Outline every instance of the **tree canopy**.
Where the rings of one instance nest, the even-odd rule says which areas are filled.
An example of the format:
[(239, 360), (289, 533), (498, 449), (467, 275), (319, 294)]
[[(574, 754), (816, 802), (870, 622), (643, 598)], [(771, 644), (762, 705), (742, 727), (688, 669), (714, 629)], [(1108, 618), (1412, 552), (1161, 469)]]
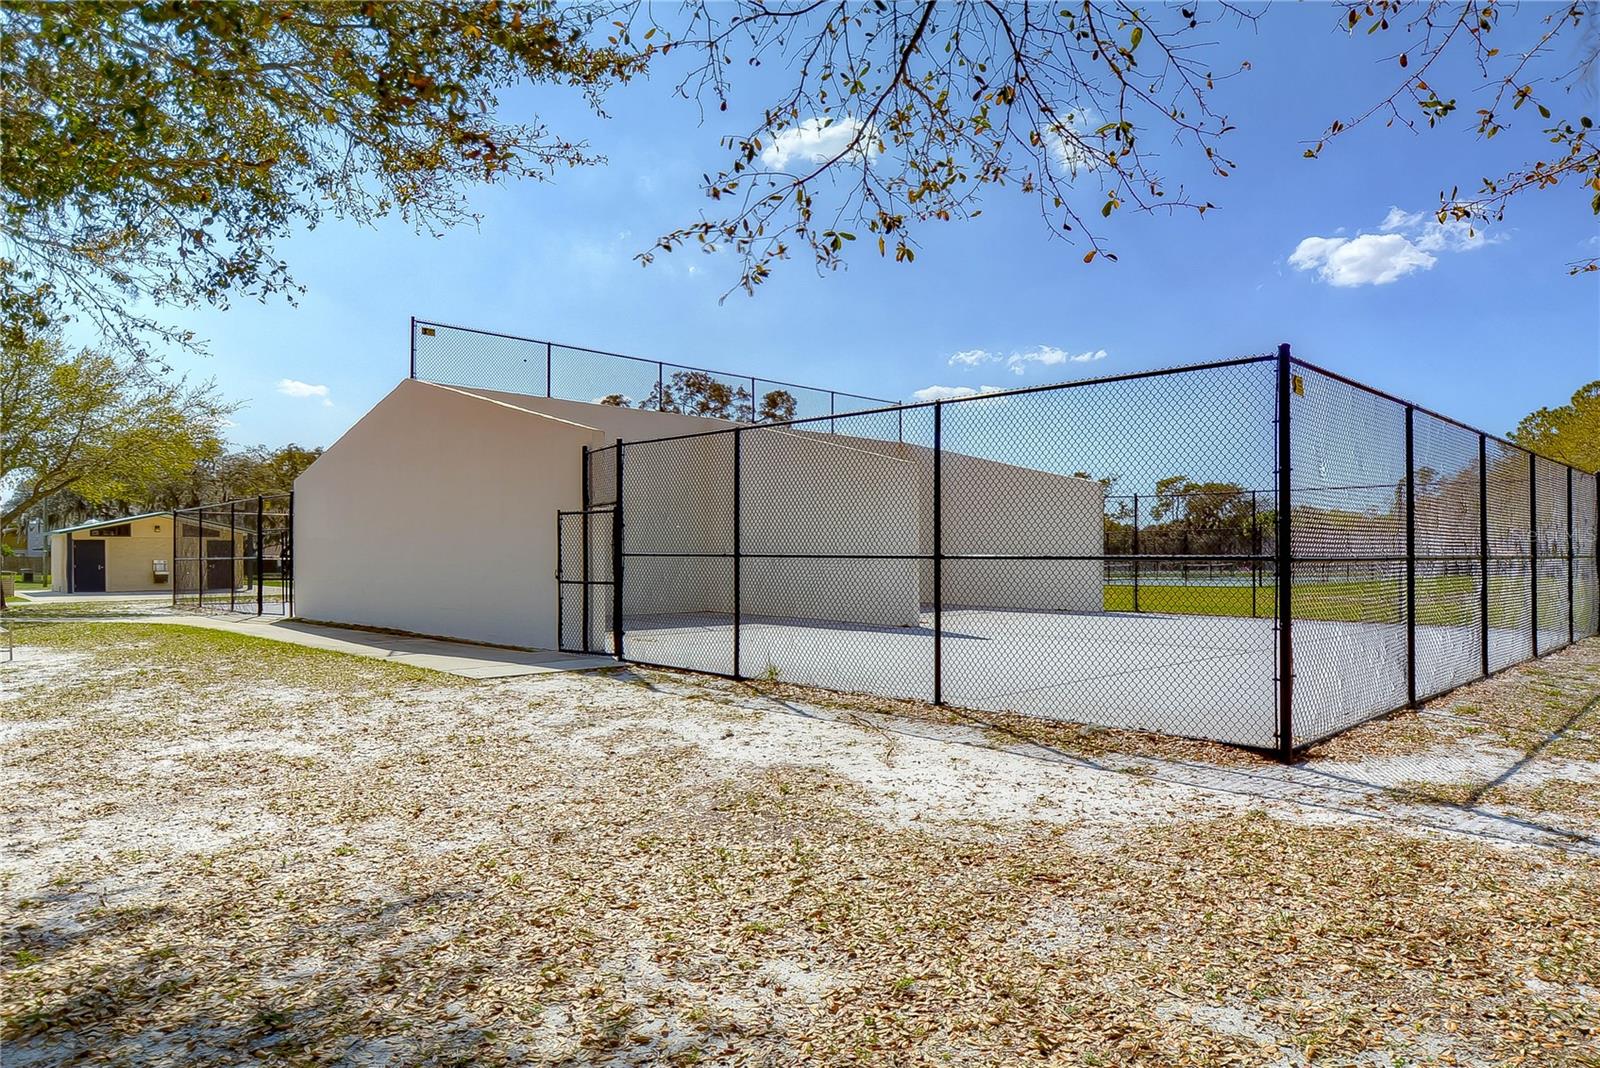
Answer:
[[(539, 123), (505, 118), (499, 93), (521, 83), (574, 92), (599, 109), (609, 89), (665, 62), (679, 93), (721, 114), (734, 102), (759, 117), (724, 142), (728, 163), (704, 178), (709, 210), (663, 234), (639, 259), (692, 245), (732, 251), (743, 287), (752, 290), (796, 252), (832, 269), (860, 245), (911, 264), (925, 226), (975, 216), (992, 189), (1033, 197), (1050, 232), (1080, 243), (1085, 262), (1114, 258), (1112, 216), (1124, 210), (1206, 213), (1218, 183), (1235, 169), (1227, 148), (1236, 121), (1216, 108), (1217, 85), (1251, 65), (1224, 28), (1274, 15), (1235, 4), (1130, 6), (1117, 0), (1080, 0), (1060, 5), (819, 0), (694, 3), (668, 11), (631, 0), (489, 0), (479, 3), (140, 0), (69, 4), (14, 0), (0, 14), (0, 299), (6, 319), (42, 325), (73, 313), (90, 318), (108, 343), (142, 352), (148, 339), (188, 340), (146, 309), (297, 290), (275, 245), (294, 229), (334, 217), (366, 222), (391, 213), (431, 231), (471, 218), (465, 194), (474, 185), (600, 162), (594, 150)], [(1330, 6), (1330, 28), (1390, 41), (1395, 87), (1381, 100), (1352, 100), (1349, 114), (1307, 127), (1305, 156), (1323, 156), (1354, 128), (1380, 123), (1420, 129), (1468, 122), (1486, 145), (1515, 124), (1536, 123), (1548, 149), (1537, 160), (1494, 155), (1436, 204), (1440, 222), (1499, 219), (1515, 197), (1532, 190), (1579, 185), (1600, 214), (1600, 152), (1582, 85), (1600, 58), (1595, 6), (1575, 0), (1531, 10), (1539, 32), (1508, 42), (1500, 0), (1376, 0)], [(746, 99), (734, 72), (761, 65), (788, 72), (768, 98)], [(1097, 189), (1091, 209), (1069, 190)]]
[(48, 333), (0, 350), (0, 490), (8, 491), (0, 512), (0, 525), (8, 524), (47, 498), (69, 490), (91, 503), (121, 500), (163, 480), (175, 478), (222, 452), (221, 426), (234, 407), (222, 401), (210, 383), (191, 385), (156, 371), (144, 363), (88, 350), (70, 353), (57, 333)]
[(148, 341), (185, 336), (128, 307), (132, 297), (158, 305), (223, 304), (232, 296), (293, 292), (296, 283), (273, 247), (295, 227), (316, 225), (328, 215), (366, 222), (390, 213), (435, 230), (469, 217), (463, 193), (471, 183), (547, 176), (555, 167), (597, 163), (602, 157), (537, 123), (509, 121), (500, 114), (497, 92), (516, 83), (557, 84), (587, 95), (597, 105), (603, 88), (642, 69), (643, 54), (592, 40), (601, 6), (516, 0), (489, 3), (193, 2), (174, 0), (59, 4), (8, 1), (0, 43), (0, 167), (5, 245), (0, 282), (7, 317), (27, 305), (87, 316), (107, 339), (140, 350)]
[(1523, 418), (1510, 437), (1517, 444), (1583, 471), (1600, 473), (1600, 379), (1578, 389), (1568, 404), (1554, 408), (1541, 408)]

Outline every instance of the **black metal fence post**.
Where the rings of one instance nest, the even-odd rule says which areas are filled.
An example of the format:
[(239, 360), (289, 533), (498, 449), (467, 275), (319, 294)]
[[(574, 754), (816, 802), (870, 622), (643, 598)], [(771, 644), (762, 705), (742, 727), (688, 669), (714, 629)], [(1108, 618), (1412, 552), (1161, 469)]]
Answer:
[(1278, 628), (1278, 757), (1286, 763), (1293, 757), (1293, 684), (1291, 512), (1291, 349), (1287, 342), (1278, 347), (1276, 372), (1277, 442), (1276, 484), (1277, 496), (1277, 537), (1275, 549), (1277, 576), (1275, 597)]
[(624, 581), (623, 556), (623, 526), (624, 520), (623, 497), (624, 476), (623, 471), (624, 449), (622, 437), (615, 440), (616, 454), (615, 468), (616, 472), (615, 500), (613, 511), (613, 627), (614, 655), (620, 661), (624, 659), (623, 585)]
[(1251, 619), (1256, 618), (1258, 613), (1257, 599), (1260, 582), (1260, 540), (1257, 491), (1251, 490)]
[(757, 408), (757, 382), (756, 378), (752, 376), (751, 381), (749, 422), (753, 423), (756, 422)]
[(546, 392), (547, 398), (553, 397), (553, 344), (549, 342), (545, 342), (546, 354), (546, 384), (547, 388)]
[(256, 551), (255, 555), (257, 606), (256, 615), (260, 616), (264, 614), (264, 497), (258, 494), (256, 513)]
[(942, 559), (943, 555), (942, 538), (942, 418), (943, 402), (935, 401), (933, 411), (933, 511), (932, 522), (934, 635), (933, 662), (933, 704), (943, 704), (942, 683)]
[(1567, 469), (1566, 502), (1567, 530), (1567, 590), (1568, 612), (1568, 645), (1576, 639), (1576, 624), (1574, 600), (1575, 587), (1574, 578), (1574, 557), (1573, 494), (1573, 470), (1569, 465)]
[(179, 565), (178, 557), (179, 551), (179, 528), (178, 511), (175, 506), (172, 513), (172, 556), (169, 581), (171, 585), (172, 608), (176, 609), (178, 604)]
[(735, 429), (733, 433), (733, 492), (732, 539), (733, 559), (732, 608), (733, 616), (732, 673), (736, 680), (742, 679), (740, 655), (741, 627), (741, 586), (742, 564), (741, 535), (741, 478), (742, 430)]
[(1490, 673), (1490, 589), (1491, 581), (1487, 487), (1487, 436), (1479, 432), (1479, 476), (1480, 508), (1479, 523), (1481, 584), (1479, 594), (1481, 645), (1481, 672), (1486, 678)]
[(237, 534), (236, 527), (236, 507), (235, 502), (229, 501), (230, 527), (230, 543), (229, 562), (230, 566), (229, 587), (229, 609), (232, 613), (235, 609), (235, 596), (237, 583), (235, 570), (238, 560)]
[(416, 319), (413, 315), (410, 319), (409, 352), (409, 376), (412, 380), (417, 378), (416, 357), (416, 340), (417, 334)]
[(1529, 477), (1530, 481), (1529, 512), (1531, 634), (1532, 638), (1531, 657), (1539, 657), (1539, 643), (1538, 550), (1537, 473), (1537, 456), (1530, 451), (1529, 456)]
[[(591, 547), (591, 523), (590, 510), (592, 506), (591, 471), (592, 458), (589, 446), (582, 446), (582, 474), (580, 534), (582, 541), (580, 572), (581, 576), (581, 610), (580, 619), (582, 630), (580, 646), (585, 652), (594, 652), (591, 614), (592, 576), (590, 559)], [(558, 559), (561, 552), (558, 545)]]
[(1404, 504), (1405, 514), (1406, 561), (1405, 593), (1407, 666), (1406, 670), (1408, 705), (1414, 709), (1417, 705), (1416, 592), (1415, 468), (1414, 443), (1414, 425), (1415, 407), (1407, 405), (1405, 411), (1405, 460), (1406, 466)]
[(294, 490), (288, 493), (287, 514), (287, 532), (284, 543), (280, 548), (280, 575), (284, 591), (284, 613), (286, 617), (294, 614), (294, 582), (293, 567), (295, 527)]
[(1132, 609), (1135, 613), (1140, 611), (1140, 552), (1139, 495), (1135, 492), (1132, 496), (1133, 519), (1132, 530)]

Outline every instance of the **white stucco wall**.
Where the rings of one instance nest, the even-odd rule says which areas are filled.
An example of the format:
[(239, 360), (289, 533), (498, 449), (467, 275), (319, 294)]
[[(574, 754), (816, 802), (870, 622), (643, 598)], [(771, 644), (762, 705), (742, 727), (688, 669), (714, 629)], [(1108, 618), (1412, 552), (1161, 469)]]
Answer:
[[(728, 424), (703, 418), (443, 386), (405, 380), (316, 461), (295, 483), (296, 610), (305, 618), (369, 625), (511, 645), (556, 647), (556, 512), (581, 506), (580, 450), (629, 439), (696, 433)], [(714, 540), (731, 549), (731, 510), (719, 525), (717, 509), (732, 505), (718, 451), (731, 452), (731, 436), (715, 436), (672, 448), (630, 450), (624, 469), (636, 533), (651, 523), (650, 548), (701, 551)], [(640, 560), (628, 584), (628, 614), (730, 610), (728, 567), (675, 560), (655, 566)], [(838, 619), (915, 622), (915, 593), (905, 584), (914, 564), (881, 571), (842, 597), (825, 597)], [(747, 602), (775, 614), (800, 614), (819, 602), (787, 575), (758, 566), (746, 571)], [(825, 494), (827, 464), (818, 456), (839, 446), (814, 439), (774, 434), (814, 473), (809, 492)], [(855, 488), (863, 516), (875, 516), (886, 532), (878, 543), (900, 545), (887, 531), (906, 529), (906, 514), (868, 509), (883, 487), (870, 481)], [(882, 478), (898, 461), (863, 454)], [(595, 611), (594, 626), (610, 626)]]
[[(1098, 481), (1015, 465), (947, 450), (943, 456), (941, 476), (942, 515), (941, 542), (945, 555), (1099, 557), (1104, 551), (1104, 490)], [(1104, 565), (1100, 559), (1036, 561), (946, 561), (943, 576), (943, 597), (946, 607), (989, 608), (1040, 611), (1099, 612), (1103, 610)], [(833, 440), (900, 459), (912, 468), (910, 479), (918, 495), (918, 552), (933, 553), (933, 451), (928, 447), (840, 435)], [(933, 602), (932, 567), (921, 568), (920, 597), (924, 605)]]
[[(580, 449), (731, 425), (712, 419), (403, 381), (296, 481), (296, 605), (301, 616), (520, 646), (556, 647), (556, 511), (581, 506)], [(925, 448), (771, 428), (743, 434), (743, 610), (746, 614), (911, 626), (930, 596), (929, 568), (913, 560), (776, 560), (762, 554), (914, 555), (931, 551), (931, 453)], [(946, 552), (1098, 554), (1103, 543), (1099, 483), (946, 453), (944, 535)], [(732, 552), (731, 434), (666, 445), (630, 447), (625, 466), (628, 548), (714, 554)], [(948, 605), (1088, 611), (1101, 608), (1101, 564), (1092, 563), (946, 565), (944, 588)], [(731, 561), (710, 555), (701, 560), (629, 560), (628, 616), (695, 612), (731, 612)], [(610, 626), (607, 602), (593, 613), (596, 628)]]
[(601, 438), (593, 429), (446, 387), (406, 379), (295, 480), (295, 573), (297, 613), (305, 618), (368, 625), (503, 644), (548, 647), (555, 646), (555, 511), (578, 506), (581, 496), (577, 455)]

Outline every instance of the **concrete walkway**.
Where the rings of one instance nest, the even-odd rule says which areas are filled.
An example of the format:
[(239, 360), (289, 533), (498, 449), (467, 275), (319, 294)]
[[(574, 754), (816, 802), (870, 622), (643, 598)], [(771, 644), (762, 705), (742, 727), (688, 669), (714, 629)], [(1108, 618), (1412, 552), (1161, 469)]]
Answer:
[[(468, 678), (491, 679), (616, 667), (614, 659), (546, 650), (516, 650), (441, 639), (415, 637), (304, 623), (296, 620), (192, 614), (175, 614), (110, 618), (106, 622), (179, 625), (221, 631), (404, 664)], [(101, 621), (93, 617), (69, 616), (57, 618), (39, 617), (27, 621), (32, 624), (56, 622), (77, 623)]]

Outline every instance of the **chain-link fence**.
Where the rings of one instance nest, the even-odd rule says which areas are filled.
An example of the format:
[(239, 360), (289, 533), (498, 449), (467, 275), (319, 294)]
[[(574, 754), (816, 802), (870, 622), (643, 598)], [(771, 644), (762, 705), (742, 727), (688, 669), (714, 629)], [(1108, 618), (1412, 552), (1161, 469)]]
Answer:
[(1282, 353), (1267, 356), (671, 438), (622, 442), (585, 453), (585, 510), (562, 516), (562, 646), (641, 663), (1201, 738), (1289, 754), (1312, 743), (1596, 631), (1596, 479)]
[(735, 374), (412, 318), (410, 377), (436, 383), (757, 423), (811, 419), (891, 404), (886, 400), (746, 375)]
[(259, 615), (292, 615), (294, 611), (293, 564), (293, 493), (252, 497), (175, 510), (173, 528), (173, 608)]

